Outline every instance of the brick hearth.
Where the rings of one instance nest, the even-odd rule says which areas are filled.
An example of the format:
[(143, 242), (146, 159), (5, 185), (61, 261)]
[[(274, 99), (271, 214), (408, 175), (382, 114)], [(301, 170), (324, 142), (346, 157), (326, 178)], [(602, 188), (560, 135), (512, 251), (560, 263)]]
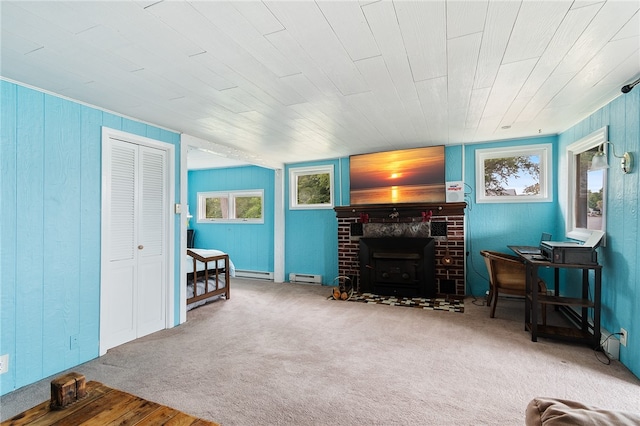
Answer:
[[(464, 209), (467, 203), (445, 203), (441, 204), (423, 204), (356, 206), (343, 206), (335, 208), (338, 222), (338, 251), (339, 275), (359, 279), (359, 237), (351, 235), (351, 228), (352, 224), (365, 222), (383, 224), (422, 222), (424, 214), (431, 215), (431, 235), (436, 241), (436, 279), (439, 293), (454, 294), (460, 296), (465, 296), (464, 269), (465, 265), (464, 238)], [(445, 255), (447, 247), (453, 263), (447, 269), (443, 266), (441, 260)]]

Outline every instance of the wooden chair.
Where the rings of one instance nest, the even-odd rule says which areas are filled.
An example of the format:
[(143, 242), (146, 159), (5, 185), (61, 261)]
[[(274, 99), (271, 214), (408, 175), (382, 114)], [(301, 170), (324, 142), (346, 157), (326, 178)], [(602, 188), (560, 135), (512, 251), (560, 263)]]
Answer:
[[(481, 250), (481, 254), (484, 258), (489, 275), (490, 287), (487, 305), (491, 307), (490, 317), (494, 318), (499, 293), (505, 294), (525, 296), (526, 276), (525, 266), (523, 261), (519, 257), (503, 253), (486, 250)], [(546, 294), (546, 286), (544, 280), (539, 280), (538, 285), (538, 291), (542, 294)], [(543, 324), (546, 324), (546, 305), (541, 303)]]

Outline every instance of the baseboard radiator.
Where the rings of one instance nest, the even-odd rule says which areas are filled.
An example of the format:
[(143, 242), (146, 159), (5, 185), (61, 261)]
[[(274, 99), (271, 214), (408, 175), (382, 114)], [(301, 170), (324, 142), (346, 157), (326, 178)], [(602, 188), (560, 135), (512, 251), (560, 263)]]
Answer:
[(303, 283), (322, 284), (322, 275), (314, 274), (309, 274), (289, 273), (289, 281), (292, 282)]
[(235, 273), (235, 277), (242, 278), (262, 279), (267, 280), (273, 280), (274, 277), (273, 272), (258, 271), (244, 270), (240, 270), (236, 269)]

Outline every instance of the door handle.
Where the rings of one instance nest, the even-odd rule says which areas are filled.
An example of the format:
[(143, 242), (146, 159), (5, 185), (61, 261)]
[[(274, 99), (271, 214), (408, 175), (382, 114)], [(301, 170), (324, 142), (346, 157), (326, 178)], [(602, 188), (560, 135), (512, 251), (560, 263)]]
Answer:
[(138, 249), (141, 250), (145, 247), (142, 245), (138, 245)]

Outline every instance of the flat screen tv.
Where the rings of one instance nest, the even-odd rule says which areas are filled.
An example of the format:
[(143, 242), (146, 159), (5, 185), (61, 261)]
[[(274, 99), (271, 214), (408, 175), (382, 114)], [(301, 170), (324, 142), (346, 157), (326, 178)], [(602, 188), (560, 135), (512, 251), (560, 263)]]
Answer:
[(385, 204), (418, 203), (439, 203), (445, 201), (445, 165), (444, 146), (433, 146), (420, 148), (363, 154), (350, 156), (350, 205)]

